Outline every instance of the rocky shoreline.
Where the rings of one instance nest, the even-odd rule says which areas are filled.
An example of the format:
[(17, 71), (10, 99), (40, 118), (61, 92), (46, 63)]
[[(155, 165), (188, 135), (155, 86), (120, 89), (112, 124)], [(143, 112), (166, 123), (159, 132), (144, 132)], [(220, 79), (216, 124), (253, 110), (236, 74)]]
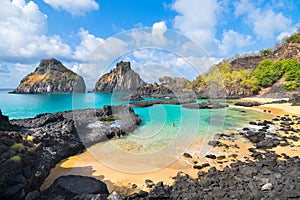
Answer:
[[(241, 136), (247, 139), (252, 143), (254, 147), (248, 149), (251, 157), (245, 157), (245, 161), (234, 160), (233, 162), (226, 164), (225, 158), (228, 156), (234, 158), (238, 156), (234, 154), (217, 156), (213, 154), (206, 155), (207, 158), (226, 165), (225, 167), (219, 170), (214, 166), (212, 166), (208, 163), (198, 163), (194, 161), (193, 169), (199, 170), (197, 178), (191, 178), (187, 173), (180, 172), (174, 177), (175, 183), (171, 185), (167, 185), (162, 182), (152, 183), (149, 187), (151, 188), (149, 192), (142, 191), (123, 198), (124, 199), (300, 199), (300, 160), (299, 156), (288, 156), (286, 152), (279, 154), (274, 150), (277, 146), (295, 148), (295, 143), (299, 141), (300, 131), (300, 117), (287, 115), (285, 116), (279, 116), (270, 121), (266, 121), (249, 122), (251, 127), (244, 127), (242, 131), (236, 133), (226, 134), (217, 134), (215, 140), (208, 143), (216, 149), (221, 148), (229, 149), (232, 148), (239, 148), (239, 146), (230, 147), (225, 141), (234, 141), (236, 137)], [(188, 160), (194, 160), (193, 156), (186, 152), (183, 156)], [(298, 142), (296, 147), (300, 147)]]
[[(8, 117), (0, 114), (1, 123), (0, 124), (0, 150), (1, 156), (0, 177), (0, 199), (7, 199), (40, 199), (35, 197), (40, 195), (39, 188), (49, 174), (51, 169), (62, 160), (83, 151), (86, 147), (100, 141), (106, 140), (116, 136), (120, 136), (128, 133), (134, 130), (141, 122), (139, 118), (130, 107), (124, 106), (105, 106), (101, 109), (90, 109), (61, 112), (54, 114), (43, 114), (32, 118), (9, 121)], [(88, 126), (96, 122), (101, 126), (90, 127)], [(110, 124), (114, 124), (114, 128), (111, 128)], [(34, 196), (31, 192), (34, 192)]]
[(275, 117), (271, 120), (259, 120), (249, 122), (249, 126), (237, 132), (217, 134), (214, 140), (207, 143), (218, 151), (223, 149), (227, 150), (240, 148), (236, 141), (238, 137), (242, 137), (253, 145), (248, 150), (249, 156), (244, 156), (243, 161), (239, 159), (241, 155), (233, 154), (216, 155), (212, 153), (206, 155), (206, 159), (223, 166), (219, 169), (209, 162), (200, 162), (195, 160), (195, 156), (188, 153), (183, 154), (184, 159), (193, 163), (192, 168), (198, 171), (198, 177), (192, 177), (183, 172), (179, 172), (174, 178), (174, 184), (168, 185), (162, 182), (155, 183), (149, 179), (144, 181), (149, 190), (143, 190), (126, 196), (113, 192), (109, 194), (107, 187), (102, 181), (89, 177), (69, 175), (60, 177), (46, 190), (40, 192), (39, 188), (54, 166), (63, 159), (81, 152), (89, 145), (131, 132), (142, 122), (131, 108), (126, 106), (106, 106), (101, 109), (91, 109), (61, 112), (54, 114), (43, 114), (30, 119), (10, 120), (0, 112), (0, 128), (1, 140), (0, 195), (1, 199), (72, 199), (76, 200), (93, 199), (189, 199), (300, 199), (300, 157), (286, 153), (277, 152), (278, 147), (291, 149), (300, 148), (300, 117), (288, 115)]

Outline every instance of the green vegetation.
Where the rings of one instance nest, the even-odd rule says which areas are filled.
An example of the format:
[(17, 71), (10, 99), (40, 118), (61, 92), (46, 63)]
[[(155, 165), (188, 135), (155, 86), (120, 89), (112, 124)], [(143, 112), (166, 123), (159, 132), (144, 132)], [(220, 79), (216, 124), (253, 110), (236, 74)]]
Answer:
[(257, 68), (254, 70), (253, 75), (255, 77), (257, 81), (257, 85), (263, 87), (268, 87), (274, 84), (282, 75), (283, 71), (282, 67), (282, 63), (279, 61), (273, 62), (272, 60), (268, 59), (261, 61)]
[(269, 48), (265, 49), (264, 49), (260, 51), (261, 56), (267, 56), (271, 54), (272, 52), (273, 51)]
[(296, 84), (300, 82), (300, 64), (296, 60), (292, 60), (288, 59), (280, 61), (271, 61), (270, 59), (266, 59), (266, 60), (261, 61), (257, 68), (255, 69), (253, 74), (256, 79), (257, 83), (254, 87), (254, 88), (259, 87), (268, 87), (275, 83), (278, 79), (284, 75), (284, 77), (288, 82), (284, 83), (284, 87), (285, 86), (287, 90), (293, 90), (297, 88), (298, 84)]
[(117, 116), (115, 116), (111, 115), (113, 116), (108, 116), (100, 118), (99, 121), (106, 122), (110, 122), (118, 120), (121, 120), (121, 118)]
[(293, 90), (297, 88), (297, 83), (293, 82), (288, 82), (284, 83), (285, 88), (288, 90)]
[(286, 39), (287, 42), (290, 43), (295, 43), (300, 41), (300, 33), (295, 33), (295, 34), (287, 38)]
[(59, 85), (61, 85), (65, 84), (65, 80), (61, 79), (58, 81)]
[(297, 61), (293, 60), (284, 60), (282, 66), (283, 64), (283, 67), (285, 71), (285, 77), (287, 81), (296, 81), (294, 80), (299, 79), (300, 65)]
[(77, 79), (77, 75), (75, 74), (71, 74), (69, 77), (70, 80), (76, 80)]
[(14, 156), (10, 158), (11, 161), (20, 162), (21, 161), (21, 157), (18, 155)]
[[(226, 86), (230, 87), (230, 85), (234, 84), (238, 84), (243, 87), (250, 89), (256, 86), (256, 81), (252, 76), (252, 71), (254, 70), (242, 70), (234, 71), (230, 69), (230, 64), (225, 59), (224, 61), (220, 63), (215, 67), (210, 69), (207, 73), (202, 76), (198, 76), (193, 82), (193, 87), (195, 88), (196, 87), (203, 86), (206, 84), (216, 84), (221, 86), (219, 87), (225, 86), (226, 88)], [(219, 85), (222, 83), (224, 85)]]
[(289, 90), (293, 90), (297, 87), (300, 82), (300, 64), (295, 60), (291, 60), (273, 61), (269, 59), (264, 59), (266, 60), (261, 61), (256, 69), (252, 70), (251, 69), (245, 70), (231, 70), (229, 62), (225, 60), (209, 70), (208, 72), (201, 76), (199, 76), (192, 82), (192, 86), (195, 88), (203, 86), (207, 84), (218, 84), (222, 83), (222, 86), (229, 87), (233, 84), (249, 89), (254, 92), (258, 92), (262, 88), (272, 86), (276, 82), (282, 77), (286, 78), (287, 82), (283, 85)]
[(13, 144), (10, 148), (13, 150), (18, 150), (16, 151), (23, 150), (25, 148), (23, 144), (21, 143), (17, 143)]

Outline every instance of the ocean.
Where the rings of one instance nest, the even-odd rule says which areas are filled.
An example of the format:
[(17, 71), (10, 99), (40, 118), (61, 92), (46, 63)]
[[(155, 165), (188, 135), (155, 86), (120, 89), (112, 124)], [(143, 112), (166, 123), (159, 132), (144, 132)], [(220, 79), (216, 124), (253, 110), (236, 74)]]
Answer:
[[(209, 109), (198, 110), (182, 108), (180, 105), (157, 105), (152, 107), (142, 108), (134, 108), (134, 111), (139, 115), (143, 122), (135, 131), (127, 136), (109, 141), (104, 144), (95, 145), (90, 148), (90, 152), (96, 157), (102, 155), (99, 159), (103, 159), (103, 151), (111, 155), (118, 154), (124, 156), (127, 160), (136, 159), (140, 156), (142, 160), (154, 160), (162, 157), (167, 164), (172, 161), (167, 159), (171, 151), (172, 157), (180, 156), (185, 149), (191, 150), (190, 145), (205, 138), (204, 144), (213, 137), (216, 133), (234, 131), (238, 130), (247, 125), (249, 121), (269, 117), (272, 115), (248, 109), (244, 112), (237, 108), (232, 107), (221, 109)], [(92, 93), (78, 94), (10, 94), (8, 92), (13, 90), (6, 90), (2, 89), (0, 92), (0, 108), (3, 114), (9, 116), (10, 119), (16, 119), (32, 117), (44, 113), (52, 113), (75, 109), (96, 108), (100, 108), (105, 105), (117, 105), (128, 103), (119, 99), (125, 94), (96, 94)], [(117, 160), (113, 163), (107, 163), (112, 167), (115, 163), (118, 169)], [(199, 150), (197, 146), (194, 151)], [(171, 126), (173, 122), (175, 126)]]

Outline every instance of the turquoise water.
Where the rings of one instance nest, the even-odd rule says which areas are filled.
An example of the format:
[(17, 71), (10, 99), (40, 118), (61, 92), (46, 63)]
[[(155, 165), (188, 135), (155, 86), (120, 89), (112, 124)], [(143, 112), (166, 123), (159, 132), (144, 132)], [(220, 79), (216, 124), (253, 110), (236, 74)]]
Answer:
[[(238, 128), (242, 126), (244, 121), (246, 123), (250, 120), (256, 119), (257, 117), (261, 118), (266, 116), (266, 114), (249, 110), (244, 114), (240, 113), (240, 110), (234, 109), (199, 110), (187, 109), (183, 108), (179, 105), (156, 105), (156, 106), (144, 108), (134, 108), (135, 112), (142, 118), (143, 122), (142, 127), (136, 132), (140, 132), (142, 138), (144, 128), (147, 127), (148, 130), (154, 132), (160, 131), (168, 127), (168, 130), (164, 130), (165, 136), (173, 134), (174, 130), (182, 129), (183, 132), (188, 127), (196, 128), (195, 132), (203, 134), (210, 130), (219, 131), (223, 129)], [(100, 108), (104, 105), (117, 105), (128, 103), (119, 99), (124, 94), (96, 94), (92, 93), (80, 94), (28, 94), (9, 94), (8, 92), (13, 90), (0, 89), (0, 108), (3, 114), (9, 116), (10, 119), (16, 119), (32, 117), (36, 116), (37, 114), (50, 113), (75, 109), (96, 108)], [(175, 127), (170, 126), (175, 122)]]
[[(188, 149), (199, 152), (204, 152), (207, 150), (205, 144), (217, 133), (230, 131), (242, 128), (250, 121), (268, 117), (268, 115), (264, 113), (248, 110), (244, 113), (240, 112), (241, 110), (234, 108), (214, 109), (210, 110), (205, 109), (201, 110), (187, 109), (183, 108), (179, 105), (157, 105), (152, 107), (142, 108), (134, 108), (135, 112), (139, 115), (143, 122), (135, 131), (127, 136), (109, 141), (104, 143), (99, 143), (88, 149), (95, 157), (111, 167), (124, 170), (124, 166), (120, 167), (120, 161), (127, 163), (125, 167), (129, 166), (128, 170), (135, 172), (139, 169), (149, 171), (166, 165), (170, 163)], [(0, 108), (3, 114), (8, 116), (13, 119), (32, 117), (44, 113), (52, 113), (74, 109), (95, 108), (100, 108), (104, 105), (114, 105), (124, 104), (128, 103), (119, 99), (123, 94), (95, 94), (91, 93), (81, 94), (40, 94), (32, 95), (8, 94), (9, 90), (0, 90)], [(176, 126), (171, 126), (173, 122)], [(149, 165), (149, 160), (153, 163)], [(143, 167), (137, 167), (141, 165), (142, 163)]]

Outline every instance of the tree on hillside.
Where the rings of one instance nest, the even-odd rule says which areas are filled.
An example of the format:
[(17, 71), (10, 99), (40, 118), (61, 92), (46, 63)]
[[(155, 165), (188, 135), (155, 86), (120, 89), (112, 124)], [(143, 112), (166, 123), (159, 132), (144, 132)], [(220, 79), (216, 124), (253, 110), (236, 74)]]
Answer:
[(264, 87), (268, 87), (270, 86), (278, 80), (281, 76), (283, 72), (282, 65), (283, 64), (279, 61), (274, 62), (271, 60), (270, 59), (266, 59), (266, 60), (261, 61), (258, 66), (254, 71), (254, 77), (256, 78), (258, 85)]

